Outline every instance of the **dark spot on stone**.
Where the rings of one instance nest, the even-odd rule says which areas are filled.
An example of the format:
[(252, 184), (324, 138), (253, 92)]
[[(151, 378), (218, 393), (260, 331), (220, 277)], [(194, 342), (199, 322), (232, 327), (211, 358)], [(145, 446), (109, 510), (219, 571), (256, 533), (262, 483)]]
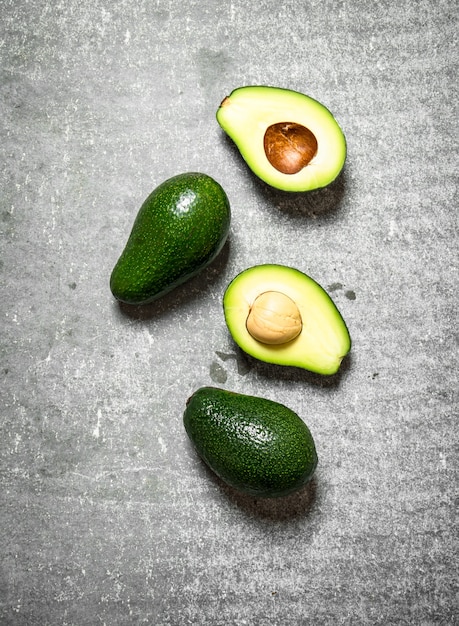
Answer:
[(356, 295), (354, 291), (352, 290), (348, 290), (345, 292), (345, 296), (350, 300), (354, 300), (356, 299)]
[(235, 359), (236, 357), (237, 356), (233, 353), (225, 353), (218, 351), (216, 351), (216, 354), (221, 360), (226, 361), (230, 359)]
[(75, 290), (77, 286), (78, 285), (74, 282), (70, 283), (68, 285), (71, 290)]
[(337, 290), (342, 289), (343, 285), (339, 282), (335, 282), (328, 286), (328, 291), (332, 292)]
[(212, 381), (221, 384), (226, 382), (227, 378), (227, 373), (225, 369), (215, 361), (211, 363), (209, 372), (211, 377)]
[(221, 360), (226, 361), (232, 359), (234, 359), (236, 362), (238, 374), (242, 376), (246, 375), (251, 369), (249, 362), (241, 355), (233, 353), (227, 353), (216, 351), (216, 354)]
[(211, 87), (218, 83), (221, 76), (226, 74), (231, 64), (231, 58), (222, 50), (214, 50), (204, 47), (198, 50), (197, 55), (197, 64), (200, 75), (200, 85)]

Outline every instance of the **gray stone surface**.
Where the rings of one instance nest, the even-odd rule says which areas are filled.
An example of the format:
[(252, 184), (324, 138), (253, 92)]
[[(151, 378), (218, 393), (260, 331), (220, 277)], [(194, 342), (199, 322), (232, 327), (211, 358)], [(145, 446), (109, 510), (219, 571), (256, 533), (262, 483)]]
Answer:
[[(452, 0), (390, 1), (202, 1), (2, 0), (1, 5), (1, 326), (0, 623), (10, 625), (331, 625), (452, 624), (457, 623), (457, 305), (458, 301), (457, 142), (457, 3)], [(281, 401), (299, 413), (314, 432), (320, 461), (314, 482), (302, 493), (275, 501), (252, 500), (227, 489), (202, 465), (188, 443), (181, 421), (186, 399), (197, 387), (212, 384)], [(121, 309), (112, 299), (107, 282), (142, 200), (161, 181), (183, 171), (204, 171), (217, 179), (227, 191), (234, 213), (229, 241), (219, 259), (206, 271), (153, 306), (140, 310)], [(297, 370), (272, 367), (244, 357), (229, 338), (220, 304), (226, 284), (240, 270), (262, 261), (290, 264), (308, 273), (330, 291), (349, 326), (354, 346), (339, 375), (328, 380)], [(344, 174), (327, 190), (291, 196), (270, 189), (253, 177), (214, 119), (219, 102), (233, 89), (244, 84), (270, 84), (304, 91), (326, 104), (341, 123), (349, 143)]]

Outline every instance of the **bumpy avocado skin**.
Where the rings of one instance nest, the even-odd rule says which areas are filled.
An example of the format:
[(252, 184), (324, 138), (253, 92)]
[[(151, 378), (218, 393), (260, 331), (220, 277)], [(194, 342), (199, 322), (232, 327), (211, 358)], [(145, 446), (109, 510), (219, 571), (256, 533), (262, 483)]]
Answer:
[(126, 245), (112, 272), (110, 279), (110, 288), (116, 300), (135, 305), (144, 304), (154, 301), (195, 275), (212, 262), (222, 249), (229, 231), (231, 215), (228, 198), (219, 183), (206, 174), (192, 172), (177, 175), (165, 181), (150, 194), (139, 210)]
[[(236, 88), (221, 103), (216, 113), (216, 118), (220, 126), (234, 142), (248, 166), (256, 176), (272, 187), (289, 192), (303, 192), (326, 187), (337, 178), (344, 166), (347, 154), (347, 145), (345, 136), (335, 117), (327, 107), (313, 98), (297, 91), (273, 86), (255, 85)], [(264, 134), (269, 126), (285, 122), (296, 123), (308, 128), (316, 137), (318, 144), (317, 154), (310, 163), (296, 174), (286, 174), (277, 170), (268, 162), (263, 146)]]
[(213, 387), (201, 387), (188, 399), (183, 418), (185, 429), (198, 454), (211, 469), (225, 482), (239, 491), (255, 496), (272, 498), (286, 495), (299, 489), (312, 478), (318, 462), (315, 444), (309, 429), (297, 414), (282, 404), (266, 399), (237, 393)]

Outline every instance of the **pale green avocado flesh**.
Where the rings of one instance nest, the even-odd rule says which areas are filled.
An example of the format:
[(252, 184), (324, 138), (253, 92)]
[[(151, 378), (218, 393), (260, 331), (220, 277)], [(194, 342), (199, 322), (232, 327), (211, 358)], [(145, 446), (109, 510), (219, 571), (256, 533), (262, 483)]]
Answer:
[[(316, 100), (304, 94), (284, 88), (262, 86), (249, 86), (236, 89), (228, 96), (224, 98), (216, 114), (217, 120), (221, 127), (236, 144), (242, 156), (253, 173), (272, 187), (291, 192), (309, 191), (329, 185), (340, 173), (344, 165), (346, 157), (346, 142), (343, 132), (331, 112), (323, 105)], [(315, 136), (317, 143), (317, 151), (311, 160), (296, 173), (285, 173), (275, 168), (267, 157), (264, 147), (264, 137), (268, 128), (282, 123), (297, 124), (309, 130)]]
[[(325, 290), (314, 280), (297, 269), (282, 265), (266, 264), (248, 268), (233, 279), (225, 291), (223, 302), (225, 320), (232, 337), (238, 346), (245, 352), (258, 360), (279, 365), (300, 367), (313, 372), (326, 375), (334, 374), (339, 370), (342, 360), (351, 348), (351, 339), (346, 325), (335, 304)], [(302, 327), (300, 333), (290, 341), (277, 345), (267, 344), (252, 336), (247, 328), (247, 319), (258, 296), (267, 292), (278, 292), (287, 296), (296, 304), (301, 318)]]

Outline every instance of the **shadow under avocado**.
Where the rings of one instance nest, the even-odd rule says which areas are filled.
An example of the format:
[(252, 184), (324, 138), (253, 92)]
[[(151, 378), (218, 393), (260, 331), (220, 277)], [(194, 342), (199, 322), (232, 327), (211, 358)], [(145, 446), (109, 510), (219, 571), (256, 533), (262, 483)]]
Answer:
[(221, 486), (222, 490), (235, 505), (249, 516), (272, 521), (288, 521), (301, 517), (305, 517), (309, 515), (313, 509), (316, 500), (318, 487), (317, 479), (314, 476), (303, 488), (289, 495), (273, 498), (263, 498), (246, 495), (226, 485)]
[(225, 148), (231, 151), (235, 160), (239, 160), (245, 168), (247, 177), (253, 181), (255, 191), (262, 200), (279, 211), (286, 213), (293, 218), (310, 218), (315, 219), (319, 217), (330, 219), (339, 209), (345, 196), (346, 182), (346, 164), (335, 180), (325, 187), (309, 191), (297, 192), (280, 190), (270, 186), (254, 174), (241, 155), (235, 143), (225, 134), (222, 139), (226, 144)]
[(274, 364), (261, 361), (244, 352), (237, 344), (234, 344), (232, 351), (217, 351), (216, 354), (222, 361), (227, 361), (233, 358), (237, 366), (237, 370), (239, 374), (245, 376), (252, 373), (256, 374), (256, 378), (263, 378), (268, 380), (306, 383), (313, 386), (324, 388), (337, 388), (340, 384), (342, 379), (350, 369), (352, 361), (352, 353), (350, 352), (343, 358), (340, 368), (335, 374), (329, 375), (325, 375), (309, 371), (303, 368), (292, 366)]
[(346, 180), (346, 173), (344, 167), (335, 180), (325, 187), (309, 191), (299, 192), (285, 191), (276, 189), (270, 186), (259, 179), (256, 180), (256, 184), (258, 195), (279, 211), (287, 214), (292, 218), (305, 218), (316, 219), (320, 217), (324, 219), (330, 219), (338, 212), (345, 194)]
[(224, 271), (228, 262), (230, 251), (230, 237), (228, 237), (222, 249), (218, 255), (213, 261), (194, 276), (158, 298), (150, 303), (135, 305), (114, 301), (120, 315), (124, 316), (137, 321), (148, 321), (160, 318), (168, 314), (175, 309), (200, 297), (216, 282), (217, 282)]
[(310, 385), (323, 388), (338, 388), (343, 377), (350, 368), (350, 364), (352, 358), (349, 352), (343, 359), (339, 369), (335, 374), (327, 375), (317, 373), (299, 367), (291, 366), (282, 366), (266, 363), (259, 361), (254, 364), (258, 377), (262, 377), (268, 380), (299, 382), (304, 382)]
[(227, 484), (218, 476), (201, 460), (201, 468), (204, 479), (212, 481), (219, 489), (222, 494), (248, 516), (273, 521), (287, 521), (306, 516), (312, 511), (317, 496), (318, 484), (315, 474), (309, 482), (300, 489), (288, 495), (275, 497), (263, 497), (247, 494), (236, 489)]

